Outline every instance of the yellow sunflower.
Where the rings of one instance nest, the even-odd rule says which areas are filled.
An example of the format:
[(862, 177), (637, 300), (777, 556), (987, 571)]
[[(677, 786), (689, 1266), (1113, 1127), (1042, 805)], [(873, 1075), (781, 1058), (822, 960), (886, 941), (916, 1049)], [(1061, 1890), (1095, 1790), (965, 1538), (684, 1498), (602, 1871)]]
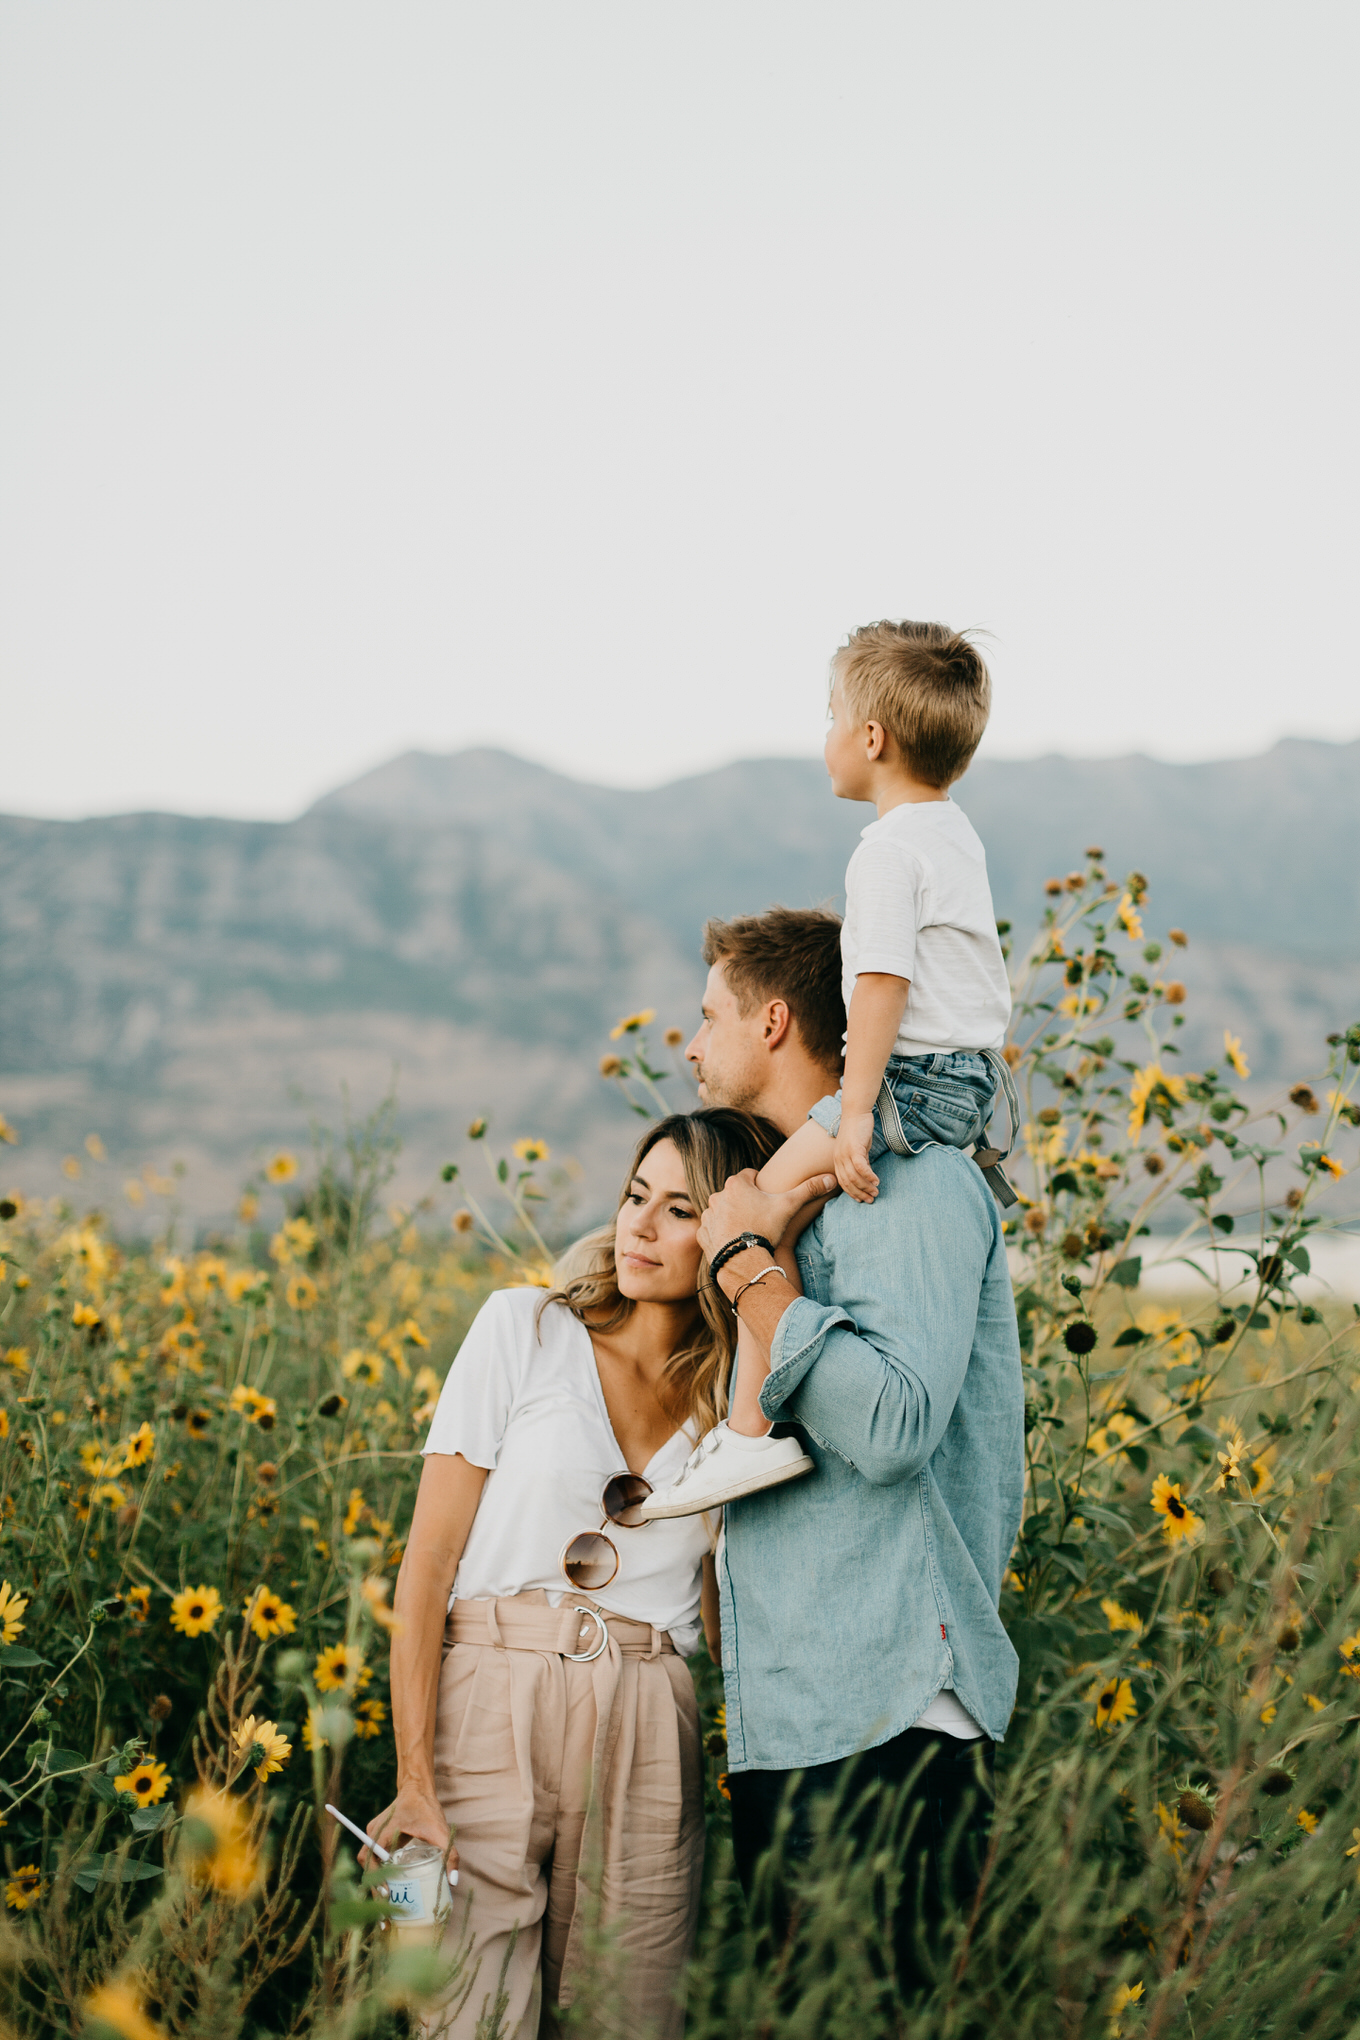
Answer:
[(140, 1806), (145, 1807), (159, 1803), (169, 1789), (171, 1778), (168, 1770), (162, 1763), (146, 1759), (138, 1762), (131, 1771), (114, 1779), (115, 1790), (132, 1794)]
[(518, 1139), (513, 1145), (513, 1151), (518, 1158), (529, 1164), (545, 1161), (549, 1158), (550, 1152), (548, 1145), (540, 1139), (529, 1137)]
[(292, 1154), (281, 1151), (274, 1156), (266, 1166), (264, 1172), (266, 1178), (270, 1183), (280, 1184), (291, 1180), (298, 1174), (298, 1162)]
[(292, 1633), (296, 1627), (295, 1611), (291, 1605), (283, 1601), (273, 1590), (262, 1585), (244, 1602), (244, 1613), (254, 1634), (264, 1641), (281, 1634)]
[(355, 1647), (343, 1644), (335, 1644), (321, 1651), (317, 1656), (314, 1669), (314, 1682), (318, 1691), (327, 1692), (344, 1689), (352, 1693), (370, 1682), (371, 1674), (364, 1661), (363, 1654)]
[(221, 1616), (223, 1606), (219, 1592), (215, 1587), (201, 1585), (195, 1589), (186, 1589), (172, 1598), (170, 1618), (171, 1626), (187, 1636), (194, 1637), (212, 1630)]
[(1223, 1491), (1230, 1480), (1245, 1483), (1242, 1465), (1247, 1453), (1247, 1444), (1240, 1433), (1235, 1433), (1229, 1442), (1227, 1451), (1216, 1454), (1222, 1470), (1213, 1484), (1213, 1492)]
[(1111, 2040), (1119, 2040), (1121, 2029), (1119, 2023), (1120, 2016), (1132, 2005), (1138, 2004), (1143, 1996), (1144, 1987), (1141, 1980), (1131, 1985), (1126, 1983), (1118, 1986), (1112, 1996), (1109, 2008), (1111, 2023), (1108, 2029)]
[(1173, 1483), (1164, 1475), (1158, 1475), (1154, 1481), (1150, 1505), (1163, 1519), (1163, 1530), (1168, 1543), (1184, 1539), (1195, 1540), (1203, 1531), (1203, 1522), (1182, 1498), (1179, 1483)]
[(1360, 1678), (1360, 1630), (1356, 1633), (1341, 1640), (1338, 1647), (1343, 1660), (1343, 1675), (1352, 1678)]
[(1128, 1631), (1136, 1638), (1142, 1635), (1143, 1624), (1141, 1619), (1135, 1612), (1124, 1609), (1117, 1601), (1111, 1598), (1104, 1598), (1100, 1605), (1112, 1632)]
[(287, 1284), (286, 1297), (289, 1307), (298, 1311), (306, 1311), (312, 1309), (317, 1299), (317, 1286), (313, 1279), (305, 1274), (297, 1273), (292, 1276)]
[(274, 1722), (257, 1717), (251, 1714), (242, 1721), (233, 1734), (233, 1747), (238, 1756), (258, 1745), (262, 1751), (262, 1757), (256, 1768), (256, 1776), (263, 1784), (270, 1774), (280, 1772), (292, 1753), (292, 1745), (279, 1731)]
[(134, 1621), (141, 1623), (148, 1619), (150, 1605), (151, 1589), (149, 1585), (140, 1584), (130, 1588), (127, 1595), (129, 1613)]
[(375, 1386), (381, 1383), (385, 1372), (385, 1364), (380, 1354), (361, 1348), (353, 1348), (344, 1355), (341, 1362), (342, 1377), (352, 1381), (361, 1377), (368, 1385)]
[(230, 1407), (247, 1421), (267, 1429), (272, 1427), (277, 1413), (277, 1401), (253, 1388), (238, 1384), (233, 1390), (230, 1399)]
[(391, 1633), (395, 1633), (401, 1629), (402, 1623), (388, 1603), (391, 1582), (377, 1575), (369, 1575), (363, 1580), (362, 1593), (364, 1605), (374, 1622)]
[(190, 1409), (185, 1419), (185, 1429), (190, 1438), (200, 1441), (209, 1435), (211, 1422), (210, 1412), (199, 1408)]
[(122, 1465), (128, 1469), (148, 1463), (154, 1455), (156, 1446), (155, 1433), (149, 1422), (144, 1421), (139, 1428), (126, 1442), (122, 1449)]
[(1129, 1091), (1130, 1111), (1128, 1138), (1134, 1146), (1139, 1142), (1149, 1108), (1156, 1104), (1167, 1110), (1184, 1103), (1187, 1095), (1186, 1080), (1175, 1074), (1165, 1071), (1159, 1062), (1155, 1062), (1138, 1071), (1131, 1082)]
[(376, 1698), (359, 1701), (355, 1709), (355, 1735), (363, 1739), (376, 1738), (381, 1732), (387, 1716), (386, 1704)]
[(303, 1742), (308, 1751), (312, 1752), (329, 1747), (328, 1740), (321, 1731), (322, 1710), (313, 1707), (309, 1709), (302, 1733)]
[(624, 1035), (637, 1032), (651, 1024), (655, 1018), (655, 1009), (647, 1008), (622, 1018), (611, 1031), (609, 1039), (614, 1040), (621, 1039)]
[(191, 1849), (198, 1840), (196, 1877), (233, 1898), (245, 1898), (254, 1887), (260, 1871), (259, 1857), (253, 1841), (250, 1816), (244, 1804), (230, 1794), (204, 1785), (191, 1794), (185, 1805), (185, 1830)]
[(41, 1871), (37, 1865), (29, 1864), (16, 1870), (5, 1885), (4, 1898), (6, 1906), (17, 1911), (23, 1911), (36, 1904), (43, 1894), (45, 1887)]
[(1137, 1709), (1130, 1680), (1111, 1678), (1097, 1683), (1086, 1696), (1089, 1703), (1093, 1703), (1092, 1725), (1102, 1731), (1117, 1726), (1137, 1715)]
[(121, 2040), (162, 2040), (162, 2030), (146, 2014), (140, 1999), (129, 1983), (113, 1980), (97, 1987), (85, 2000), (83, 2008), (86, 2020), (95, 2020), (110, 2027), (121, 2036)]
[(1130, 940), (1142, 940), (1144, 933), (1143, 924), (1134, 899), (1130, 893), (1125, 892), (1117, 910), (1117, 917)]
[(24, 1624), (22, 1619), (29, 1604), (28, 1597), (20, 1595), (6, 1579), (0, 1586), (0, 1641), (7, 1645), (12, 1644), (23, 1630)]
[(1246, 1061), (1240, 1037), (1225, 1030), (1224, 1037), (1224, 1055), (1236, 1075), (1243, 1080), (1249, 1079), (1251, 1073)]

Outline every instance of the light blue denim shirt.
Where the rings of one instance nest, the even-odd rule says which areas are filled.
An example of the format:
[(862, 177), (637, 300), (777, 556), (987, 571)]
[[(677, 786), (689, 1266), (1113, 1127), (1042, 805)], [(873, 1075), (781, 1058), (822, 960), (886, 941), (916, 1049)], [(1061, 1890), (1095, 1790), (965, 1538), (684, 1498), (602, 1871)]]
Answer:
[(771, 1420), (797, 1422), (815, 1462), (815, 1473), (728, 1505), (719, 1567), (728, 1754), (731, 1770), (792, 1769), (827, 1762), (886, 1741), (914, 1723), (938, 1691), (949, 1686), (990, 1738), (1001, 1740), (1014, 1704), (1018, 1660), (997, 1612), (1001, 1582), (1020, 1523), (1023, 1482), (1023, 1390), (1016, 1316), (997, 1206), (976, 1165), (958, 1149), (932, 1146), (904, 1159), (887, 1152), (874, 1162), (882, 1186), (872, 1206), (838, 1196), (802, 1237), (797, 1252), (806, 1294), (786, 1311), (777, 1328), (762, 1405)]

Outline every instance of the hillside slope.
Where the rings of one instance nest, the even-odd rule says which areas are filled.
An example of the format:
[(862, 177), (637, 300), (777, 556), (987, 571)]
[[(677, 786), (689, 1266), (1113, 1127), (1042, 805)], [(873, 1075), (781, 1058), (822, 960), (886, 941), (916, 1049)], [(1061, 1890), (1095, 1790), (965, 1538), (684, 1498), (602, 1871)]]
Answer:
[[(581, 1157), (588, 1204), (623, 1160), (635, 1124), (594, 1073), (603, 1038), (617, 1014), (645, 1002), (688, 1029), (702, 979), (697, 940), (704, 916), (839, 899), (844, 863), (869, 812), (833, 801), (817, 761), (755, 760), (644, 792), (586, 786), (498, 751), (398, 757), (284, 825), (136, 814), (69, 824), (0, 817), (0, 1103), (25, 1136), (5, 1175), (32, 1190), (57, 1188), (60, 1160), (96, 1131), (112, 1153), (110, 1185), (143, 1164), (183, 1158), (185, 1202), (200, 1216), (227, 1210), (240, 1171), (276, 1141), (304, 1138), (309, 1114), (334, 1122), (343, 1086), (364, 1110), (397, 1075), (408, 1154), (403, 1194), (429, 1178), (471, 1114), (490, 1108), (504, 1133), (538, 1132)], [(1245, 1034), (1261, 1075), (1311, 1068), (1320, 1035), (1360, 1013), (1360, 745), (1285, 743), (1261, 759), (1181, 767), (1146, 760), (979, 762), (958, 792), (987, 842), (998, 911), (1026, 930), (1037, 915), (1044, 878), (1067, 869), (1097, 839), (1116, 873), (1137, 862), (1152, 882), (1149, 926), (1188, 926), (1189, 1054), (1212, 1056), (1226, 1023)]]

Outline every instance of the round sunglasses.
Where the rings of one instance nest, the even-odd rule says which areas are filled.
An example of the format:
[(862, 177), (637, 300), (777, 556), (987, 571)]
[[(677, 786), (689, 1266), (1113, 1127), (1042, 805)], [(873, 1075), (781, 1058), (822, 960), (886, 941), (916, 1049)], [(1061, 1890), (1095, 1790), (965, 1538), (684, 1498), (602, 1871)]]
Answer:
[(604, 1533), (606, 1525), (622, 1528), (646, 1527), (647, 1519), (640, 1515), (641, 1505), (654, 1490), (646, 1478), (625, 1470), (606, 1481), (600, 1504), (604, 1520), (599, 1530), (578, 1533), (567, 1542), (559, 1556), (559, 1565), (568, 1583), (582, 1592), (595, 1593), (608, 1586), (618, 1574), (621, 1560), (616, 1544)]

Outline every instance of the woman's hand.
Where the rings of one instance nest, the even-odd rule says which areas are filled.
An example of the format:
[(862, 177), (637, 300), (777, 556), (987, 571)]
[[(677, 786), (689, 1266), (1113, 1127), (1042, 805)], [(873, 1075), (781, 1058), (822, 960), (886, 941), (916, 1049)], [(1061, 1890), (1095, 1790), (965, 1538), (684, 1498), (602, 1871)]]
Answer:
[[(417, 1839), (431, 1843), (442, 1851), (448, 1848), (450, 1837), (449, 1825), (433, 1792), (421, 1790), (408, 1785), (401, 1788), (393, 1802), (367, 1824), (367, 1832), (373, 1840), (390, 1851), (398, 1847), (403, 1839)], [(360, 1862), (367, 1868), (377, 1861), (369, 1849), (360, 1849)], [(459, 1858), (456, 1849), (449, 1849), (448, 1864), (450, 1868), (458, 1868)]]

